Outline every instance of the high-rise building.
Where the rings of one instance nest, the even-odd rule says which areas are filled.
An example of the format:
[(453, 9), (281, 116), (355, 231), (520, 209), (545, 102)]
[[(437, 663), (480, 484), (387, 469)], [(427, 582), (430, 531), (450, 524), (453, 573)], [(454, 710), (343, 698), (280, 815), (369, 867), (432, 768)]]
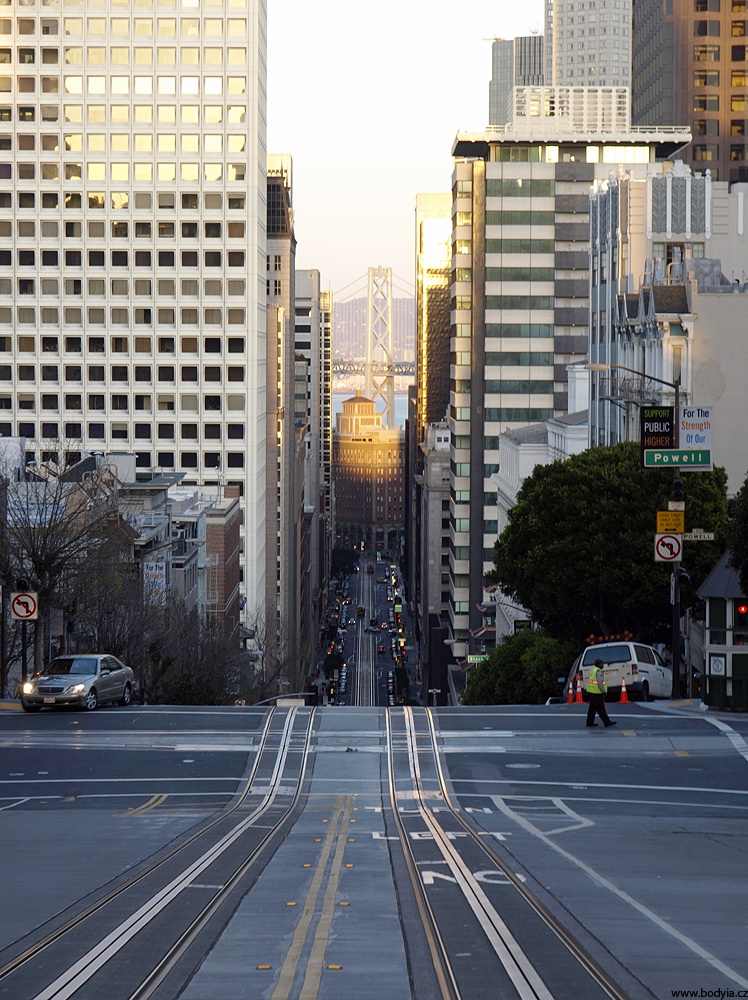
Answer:
[(489, 125), (504, 125), (509, 121), (512, 95), (512, 88), (516, 86), (541, 85), (545, 82), (544, 73), (543, 35), (528, 35), (510, 39), (494, 38), (492, 44), (492, 77), (489, 84)]
[(5, 416), (0, 433), (26, 436), (30, 457), (65, 464), (87, 450), (131, 449), (144, 476), (156, 468), (183, 471), (186, 483), (237, 485), (243, 494), (242, 590), (248, 608), (263, 604), (265, 585), (265, 107), (265, 5), (255, 0), (198, 0), (177, 12), (173, 0), (124, 0), (85, 9), (73, 0), (47, 4), (13, 0), (0, 8), (0, 405)]
[(698, 171), (710, 170), (712, 178), (729, 181), (748, 181), (748, 141), (745, 136), (748, 105), (748, 25), (746, 0), (650, 0), (635, 0), (632, 57), (632, 121), (638, 125), (660, 126), (687, 123), (693, 134), (693, 143), (678, 156)]
[(628, 87), (631, 83), (631, 50), (632, 0), (588, 0), (583, 4), (576, 0), (546, 0), (545, 23), (545, 84), (559, 86)]
[(635, 171), (653, 169), (655, 161), (668, 157), (690, 138), (687, 131), (662, 133), (631, 128), (627, 88), (516, 88), (513, 123), (503, 131), (458, 135), (455, 143), (454, 200), (451, 387), (449, 417), (451, 443), (450, 572), (450, 626), (456, 656), (465, 655), (470, 643), (480, 652), (484, 575), (492, 566), (498, 527), (496, 486), (492, 478), (499, 466), (499, 434), (508, 429), (541, 422), (568, 412), (567, 365), (585, 358), (588, 348), (589, 288), (589, 192), (594, 179), (605, 179), (618, 162)]
[(321, 292), (319, 270), (297, 270), (295, 290), (295, 350), (297, 362), (305, 373), (305, 385), (297, 387), (297, 406), (303, 402), (308, 426), (305, 465), (305, 506), (310, 522), (311, 548), (311, 568), (310, 581), (312, 590), (313, 618), (319, 622), (321, 610), (319, 603), (330, 569), (332, 541), (332, 428), (331, 304), (332, 292)]

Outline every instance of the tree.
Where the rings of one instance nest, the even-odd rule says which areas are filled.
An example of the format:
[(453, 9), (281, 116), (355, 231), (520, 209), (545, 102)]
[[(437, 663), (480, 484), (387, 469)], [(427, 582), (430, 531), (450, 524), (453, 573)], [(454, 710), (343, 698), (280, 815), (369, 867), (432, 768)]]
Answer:
[(517, 634), (505, 637), (501, 644), (492, 651), (488, 660), (471, 668), (461, 702), (466, 705), (489, 704), (542, 704), (559, 691), (558, 678), (567, 675), (576, 652), (575, 643), (555, 640), (539, 631), (525, 629)]
[(360, 554), (357, 550), (337, 546), (332, 550), (331, 561), (331, 571), (333, 575), (341, 573), (348, 574), (353, 573), (358, 562)]
[(730, 565), (739, 572), (741, 590), (744, 595), (748, 593), (748, 479), (747, 477), (735, 499), (734, 510), (734, 518), (730, 526), (730, 542), (731, 548)]
[[(672, 470), (641, 469), (639, 445), (627, 441), (612, 447), (590, 449), (565, 461), (537, 467), (523, 485), (515, 505), (509, 512), (508, 523), (495, 545), (494, 568), (487, 581), (498, 584), (506, 594), (530, 611), (534, 620), (552, 636), (582, 641), (589, 635), (622, 634), (626, 629), (643, 642), (668, 639), (671, 625), (670, 565), (653, 562), (657, 511), (667, 510), (673, 482)], [(722, 554), (727, 535), (726, 473), (721, 467), (709, 472), (682, 474), (686, 487), (686, 528), (701, 527), (716, 534), (713, 542), (685, 542), (685, 565), (693, 584), (682, 588), (683, 607), (692, 603), (695, 590)]]

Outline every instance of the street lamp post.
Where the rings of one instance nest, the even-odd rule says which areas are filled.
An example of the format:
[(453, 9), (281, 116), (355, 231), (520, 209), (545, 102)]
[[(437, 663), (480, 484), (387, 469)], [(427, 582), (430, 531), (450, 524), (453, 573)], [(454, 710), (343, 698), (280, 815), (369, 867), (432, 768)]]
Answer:
[[(673, 608), (672, 621), (672, 676), (671, 699), (677, 699), (680, 695), (680, 586), (681, 572), (680, 560), (673, 564), (672, 579), (672, 604)], [(679, 450), (680, 400), (680, 379), (672, 382), (623, 365), (607, 363), (589, 363), (584, 366), (586, 370), (599, 372), (615, 369), (623, 370), (660, 384), (668, 386), (674, 390), (674, 416), (675, 430), (674, 439), (675, 449)], [(677, 466), (674, 470), (674, 483), (678, 482), (680, 477)]]

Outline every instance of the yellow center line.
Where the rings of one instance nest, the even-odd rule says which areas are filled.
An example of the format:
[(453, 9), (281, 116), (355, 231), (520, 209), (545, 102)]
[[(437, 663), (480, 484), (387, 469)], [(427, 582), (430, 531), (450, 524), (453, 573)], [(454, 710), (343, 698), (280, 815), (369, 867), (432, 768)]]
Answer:
[(277, 985), (271, 996), (271, 1000), (288, 1000), (299, 960), (316, 907), (317, 900), (320, 893), (326, 867), (337, 835), (338, 821), (342, 811), (343, 797), (338, 796), (332, 822), (328, 827), (327, 833), (300, 919), (297, 925), (288, 951), (279, 975)]
[(128, 818), (134, 816), (142, 815), (147, 812), (164, 803), (169, 796), (165, 794), (156, 794), (151, 796), (151, 798), (140, 806), (124, 814), (121, 814), (121, 817)]
[[(314, 1000), (318, 997), (324, 959), (335, 909), (335, 899), (340, 879), (346, 842), (345, 836), (339, 836), (327, 886), (324, 897), (320, 919), (316, 930), (303, 985), (298, 1000)], [(350, 816), (352, 797), (347, 795), (345, 811), (340, 829), (345, 830), (346, 822)]]

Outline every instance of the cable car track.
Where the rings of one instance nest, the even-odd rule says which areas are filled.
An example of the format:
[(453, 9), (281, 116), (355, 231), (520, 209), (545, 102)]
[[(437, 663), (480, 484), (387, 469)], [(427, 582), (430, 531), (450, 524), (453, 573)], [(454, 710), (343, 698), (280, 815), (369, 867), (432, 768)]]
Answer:
[[(450, 799), (438, 751), (432, 711), (404, 708), (401, 713), (388, 709), (387, 739), (390, 798), (409, 872), (441, 990), (442, 1000), (457, 1000), (464, 996), (477, 996), (461, 969), (460, 959), (466, 952), (456, 947), (452, 929), (457, 921), (454, 915), (461, 907), (461, 924), (472, 923), (472, 932), (464, 936), (477, 951), (478, 928), (482, 935), (484, 968), (489, 955), (495, 967), (486, 995), (503, 979), (506, 994), (529, 1000), (561, 1000), (569, 992), (553, 969), (554, 963), (562, 962), (590, 985), (584, 996), (628, 1000), (627, 995), (485, 840)], [(527, 925), (541, 920), (543, 929), (528, 937)], [(560, 955), (549, 962), (546, 952), (553, 943)], [(524, 928), (516, 937), (509, 925)], [(426, 728), (419, 728), (416, 720), (426, 719)], [(435, 846), (440, 857), (433, 858)]]
[[(31, 945), (0, 969), (0, 994), (37, 1000), (66, 1000), (90, 983), (96, 993), (95, 977), (110, 964), (126, 968), (129, 976), (145, 977), (130, 987), (124, 979), (125, 996), (142, 1000), (151, 995), (188, 947), (263, 854), (296, 810), (303, 784), (312, 730), (313, 712), (294, 707), (286, 712), (277, 708), (269, 713), (250, 775), (233, 803), (224, 812), (116, 888), (105, 893), (79, 913)], [(125, 960), (128, 947), (142, 929), (162, 923), (168, 911), (170, 920), (182, 921), (173, 943), (154, 934), (162, 954), (151, 964)], [(196, 883), (197, 877), (207, 875), (208, 886)], [(269, 815), (269, 827), (257, 823)], [(201, 897), (197, 912), (193, 903), (196, 895)], [(196, 888), (189, 900), (185, 888)], [(257, 805), (252, 802), (253, 796), (261, 797)], [(177, 917), (172, 915), (181, 899)]]

